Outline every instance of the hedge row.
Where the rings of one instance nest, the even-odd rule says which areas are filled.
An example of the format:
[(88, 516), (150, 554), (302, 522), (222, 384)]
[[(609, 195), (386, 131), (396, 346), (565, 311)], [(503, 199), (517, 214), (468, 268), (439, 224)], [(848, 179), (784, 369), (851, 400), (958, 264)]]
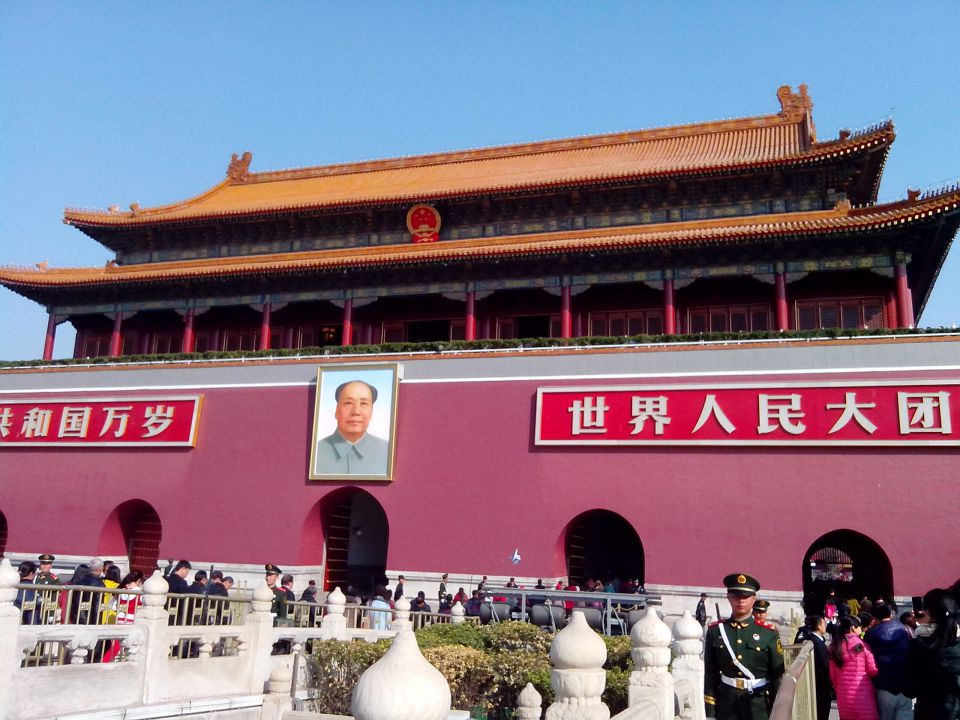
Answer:
[[(554, 636), (528, 623), (508, 622), (484, 626), (468, 624), (429, 626), (415, 632), (425, 658), (442, 673), (451, 689), (452, 708), (470, 710), (473, 717), (501, 720), (512, 718), (519, 694), (529, 681), (534, 685), (547, 705), (554, 700), (550, 679), (549, 648)], [(349, 714), (352, 691), (363, 672), (387, 651), (391, 641), (384, 640), (377, 643), (326, 641), (314, 643), (310, 666), (313, 693), (312, 710), (319, 713)], [(629, 675), (633, 668), (630, 656), (630, 637), (603, 637), (607, 645), (607, 684), (603, 699), (613, 715), (627, 707)]]
[(201, 353), (180, 353), (131, 355), (119, 357), (72, 358), (51, 360), (0, 361), (0, 368), (92, 364), (174, 362), (181, 361), (250, 359), (294, 357), (413, 353), (436, 353), (467, 350), (517, 350), (555, 347), (720, 342), (796, 339), (801, 340), (936, 334), (960, 334), (958, 328), (927, 328), (856, 330), (836, 328), (812, 331), (777, 331), (667, 335), (607, 336), (564, 339), (560, 338), (490, 339), (467, 341), (463, 340), (426, 342), (421, 343), (403, 342), (363, 345), (310, 347), (294, 349), (278, 349), (259, 351), (220, 351)]

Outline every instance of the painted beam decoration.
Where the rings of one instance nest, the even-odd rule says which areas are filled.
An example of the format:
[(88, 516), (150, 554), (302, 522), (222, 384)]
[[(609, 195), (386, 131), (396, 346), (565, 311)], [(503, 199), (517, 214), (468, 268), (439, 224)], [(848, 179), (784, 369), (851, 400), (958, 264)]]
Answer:
[(162, 447), (196, 447), (203, 395), (151, 397), (136, 396), (106, 397), (31, 398), (0, 399), (0, 447), (54, 446), (95, 448), (145, 446)]
[(908, 381), (679, 385), (538, 387), (534, 443), (539, 446), (715, 445), (764, 446), (960, 446), (960, 381)]

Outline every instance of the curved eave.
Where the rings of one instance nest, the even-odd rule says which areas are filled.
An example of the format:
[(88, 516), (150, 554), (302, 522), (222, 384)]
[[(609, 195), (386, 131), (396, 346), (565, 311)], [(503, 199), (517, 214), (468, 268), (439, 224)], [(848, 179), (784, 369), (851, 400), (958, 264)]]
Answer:
[(871, 207), (651, 225), (499, 237), (429, 243), (251, 256), (235, 258), (76, 269), (30, 270), (0, 267), (0, 284), (25, 295), (108, 286), (119, 287), (143, 284), (200, 281), (211, 279), (354, 271), (466, 261), (482, 262), (495, 260), (668, 247), (676, 248), (762, 241), (774, 238), (799, 238), (913, 227), (940, 222), (941, 218), (960, 216), (960, 188), (935, 197)]
[[(618, 183), (714, 176), (729, 173), (781, 168), (786, 169), (827, 163), (880, 151), (884, 158), (895, 137), (892, 123), (887, 123), (865, 133), (848, 139), (819, 143), (804, 152), (778, 158), (685, 167), (669, 167), (654, 171), (586, 174), (579, 176), (566, 176), (556, 181), (521, 183), (491, 183), (484, 186), (438, 192), (417, 192), (371, 195), (349, 200), (325, 201), (321, 198), (315, 200), (259, 206), (248, 209), (185, 213), (233, 184), (227, 180), (196, 197), (176, 204), (130, 212), (96, 212), (73, 210), (64, 211), (64, 223), (93, 234), (96, 230), (144, 227), (159, 224), (171, 226), (196, 224), (204, 222), (268, 217), (315, 211), (331, 211), (422, 202), (436, 202), (565, 188), (578, 188)], [(874, 200), (879, 181), (879, 171), (872, 183)], [(263, 182), (255, 175), (239, 184)]]

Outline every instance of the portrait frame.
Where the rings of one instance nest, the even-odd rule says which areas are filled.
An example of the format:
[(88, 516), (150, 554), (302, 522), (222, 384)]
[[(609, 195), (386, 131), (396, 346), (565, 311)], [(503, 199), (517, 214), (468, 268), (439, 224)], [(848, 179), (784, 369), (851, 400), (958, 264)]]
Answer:
[[(396, 363), (350, 364), (318, 367), (313, 412), (308, 478), (312, 481), (369, 481), (392, 482), (394, 474), (398, 388), (402, 373), (402, 366)], [(338, 404), (334, 394), (339, 386), (356, 381), (366, 384), (377, 391), (363, 439), (357, 442), (357, 448), (365, 447), (366, 452), (361, 452), (359, 461), (341, 433)], [(344, 468), (357, 461), (362, 469), (355, 471)], [(384, 459), (383, 441), (386, 445)]]

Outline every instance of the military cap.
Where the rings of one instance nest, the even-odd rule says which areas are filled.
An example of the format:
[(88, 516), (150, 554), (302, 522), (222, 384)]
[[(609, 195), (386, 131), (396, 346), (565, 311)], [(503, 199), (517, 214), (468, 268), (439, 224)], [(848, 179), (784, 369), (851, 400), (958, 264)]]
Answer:
[(265, 564), (265, 574), (274, 574), (278, 575), (282, 574), (282, 570), (277, 566), (273, 564), (267, 563), (269, 564)]
[(48, 554), (43, 554), (38, 557), (39, 563), (46, 564), (55, 562), (55, 556)]
[(733, 573), (723, 578), (723, 583), (729, 592), (748, 595), (754, 595), (760, 590), (760, 584), (757, 579), (747, 574), (741, 573)]
[(764, 613), (768, 611), (770, 604), (768, 600), (758, 599), (755, 603), (753, 609), (753, 613)]

